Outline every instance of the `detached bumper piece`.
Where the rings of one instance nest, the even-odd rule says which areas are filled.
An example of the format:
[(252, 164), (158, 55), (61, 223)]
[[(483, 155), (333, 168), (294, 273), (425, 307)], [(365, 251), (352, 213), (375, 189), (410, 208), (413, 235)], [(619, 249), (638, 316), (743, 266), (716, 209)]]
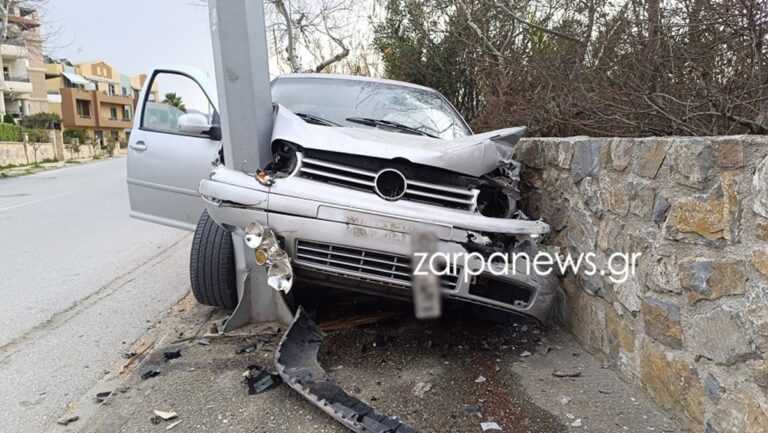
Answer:
[(300, 307), (292, 324), (283, 337), (277, 350), (276, 367), (279, 374), (288, 385), (308, 400), (352, 431), (359, 433), (419, 433), (415, 429), (402, 423), (394, 418), (384, 415), (346, 392), (330, 378), (316, 360), (325, 335)]

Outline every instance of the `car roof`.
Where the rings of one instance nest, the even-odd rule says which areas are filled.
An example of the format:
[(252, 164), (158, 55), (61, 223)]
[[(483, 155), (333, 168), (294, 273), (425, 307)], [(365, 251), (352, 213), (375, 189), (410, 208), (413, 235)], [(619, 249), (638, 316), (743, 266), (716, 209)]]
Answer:
[(352, 81), (358, 81), (373, 82), (405, 87), (414, 88), (431, 92), (438, 93), (436, 90), (428, 87), (401, 81), (363, 76), (323, 73), (292, 73), (279, 75), (275, 80), (302, 78), (317, 79), (332, 79)]

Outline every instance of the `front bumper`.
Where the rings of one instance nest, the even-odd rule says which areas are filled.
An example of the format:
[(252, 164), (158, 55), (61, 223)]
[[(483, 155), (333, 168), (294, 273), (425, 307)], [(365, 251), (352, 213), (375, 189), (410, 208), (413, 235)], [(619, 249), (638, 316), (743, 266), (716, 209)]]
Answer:
[[(200, 191), (212, 218), (221, 225), (237, 233), (254, 220), (272, 229), (284, 241), (284, 248), (291, 257), (298, 278), (316, 283), (407, 298), (411, 296), (410, 288), (411, 234), (417, 232), (433, 232), (439, 238), (435, 252), (450, 254), (468, 252), (462, 244), (466, 242), (470, 231), (487, 231), (490, 227), (502, 232), (537, 235), (548, 232), (548, 226), (540, 221), (510, 220), (483, 217), (475, 214), (413, 203), (385, 202), (386, 209), (378, 207), (380, 200), (356, 191), (296, 178), (279, 179), (270, 187), (260, 185), (252, 177), (229, 169), (217, 168), (209, 179), (201, 182)], [(558, 279), (552, 275), (544, 276), (519, 273), (496, 276), (486, 272), (472, 279), (465, 278), (466, 268), (458, 275), (443, 278), (443, 293), (447, 297), (530, 316), (542, 322), (549, 320), (553, 305), (560, 292)], [(353, 208), (347, 205), (356, 200), (368, 209)], [(325, 199), (309, 199), (308, 194)], [(310, 192), (307, 183), (314, 188)]]

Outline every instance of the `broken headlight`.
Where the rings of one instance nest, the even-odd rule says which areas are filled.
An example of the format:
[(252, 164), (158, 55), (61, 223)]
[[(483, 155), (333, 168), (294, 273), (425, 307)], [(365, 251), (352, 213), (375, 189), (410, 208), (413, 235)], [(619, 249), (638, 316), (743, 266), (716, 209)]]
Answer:
[(281, 248), (276, 236), (272, 230), (264, 227), (259, 223), (254, 221), (247, 225), (245, 232), (245, 241), (248, 247), (255, 250), (255, 260), (258, 265), (263, 266), (267, 266), (267, 284), (274, 289), (288, 293), (292, 287), (293, 273), (289, 255)]

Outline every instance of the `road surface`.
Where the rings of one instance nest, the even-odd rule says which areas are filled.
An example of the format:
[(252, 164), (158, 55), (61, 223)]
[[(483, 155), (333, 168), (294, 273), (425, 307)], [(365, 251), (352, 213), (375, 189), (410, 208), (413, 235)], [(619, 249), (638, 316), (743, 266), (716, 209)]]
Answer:
[(41, 432), (49, 428), (70, 401), (86, 392), (105, 370), (119, 362), (125, 347), (142, 335), (150, 324), (186, 293), (189, 287), (188, 276), (190, 233), (128, 218), (125, 158), (119, 158), (81, 166), (60, 169), (22, 177), (0, 180), (0, 351), (0, 406), (5, 414), (0, 419), (0, 432)]

